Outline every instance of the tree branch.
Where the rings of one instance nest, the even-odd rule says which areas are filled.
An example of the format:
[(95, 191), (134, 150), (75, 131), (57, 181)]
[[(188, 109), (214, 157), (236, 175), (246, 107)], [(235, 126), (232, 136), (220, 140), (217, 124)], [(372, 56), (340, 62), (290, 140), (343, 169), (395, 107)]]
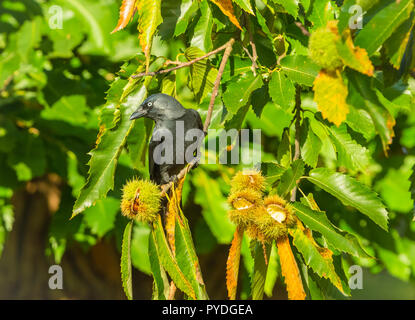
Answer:
[[(301, 89), (299, 85), (296, 85), (295, 106), (295, 149), (294, 154), (293, 161), (295, 161), (300, 158), (301, 153), (300, 148), (301, 129), (300, 125), (301, 117)], [(290, 200), (293, 202), (296, 200), (297, 186), (295, 186), (292, 191)]]
[[(146, 76), (154, 76), (156, 75), (168, 73), (175, 70), (190, 66), (191, 65), (206, 58), (219, 52), (229, 47), (231, 41), (234, 42), (233, 38), (225, 44), (210, 52), (202, 56), (190, 61), (182, 63), (178, 63), (178, 65), (174, 67), (167, 69), (151, 72), (145, 73), (147, 72), (140, 73), (136, 75), (132, 75), (131, 78), (138, 78)], [(177, 62), (168, 61), (171, 63), (175, 63)]]
[(249, 42), (251, 46), (252, 50), (252, 56), (250, 53), (247, 48), (243, 47), (244, 50), (247, 54), (250, 59), (251, 59), (252, 63), (251, 69), (255, 77), (256, 75), (256, 70), (258, 67), (257, 63), (256, 62), (258, 57), (257, 54), (256, 46), (253, 40), (253, 38), (250, 21), (249, 19), (249, 15), (245, 12), (245, 17), (247, 21), (246, 25), (249, 37)]
[(301, 22), (295, 22), (296, 25), (299, 29), (300, 27), (300, 29), (304, 35), (309, 37), (310, 35), (310, 33), (306, 28)]
[(234, 41), (235, 41), (232, 37), (226, 44), (226, 48), (219, 68), (217, 76), (215, 80), (213, 89), (208, 109), (208, 112), (205, 121), (204, 125), (203, 130), (206, 134), (208, 128), (210, 124), (211, 119), (214, 106), (215, 99), (217, 95), (220, 82), (225, 67), (228, 59), (232, 50)]

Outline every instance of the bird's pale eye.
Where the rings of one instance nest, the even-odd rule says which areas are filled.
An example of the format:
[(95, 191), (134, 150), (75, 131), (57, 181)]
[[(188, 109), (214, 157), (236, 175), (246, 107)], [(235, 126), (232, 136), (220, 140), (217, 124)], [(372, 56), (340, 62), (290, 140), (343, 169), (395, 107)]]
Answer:
[(153, 106), (152, 105), (152, 102), (148, 102), (147, 105), (149, 107)]

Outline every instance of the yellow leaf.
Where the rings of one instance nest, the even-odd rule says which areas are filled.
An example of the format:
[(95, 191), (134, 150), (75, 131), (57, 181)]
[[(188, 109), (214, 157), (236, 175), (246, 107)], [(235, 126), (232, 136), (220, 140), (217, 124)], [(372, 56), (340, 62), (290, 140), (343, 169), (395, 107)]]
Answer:
[(238, 278), (241, 247), (243, 236), (243, 228), (237, 226), (231, 245), (227, 261), (226, 276), (226, 283), (228, 292), (228, 296), (230, 300), (235, 300), (236, 296)]
[(150, 52), (154, 33), (163, 20), (161, 14), (161, 0), (138, 0), (137, 8), (139, 15), (138, 24), (139, 40), (142, 50), (145, 55), (146, 59), (146, 72), (148, 72), (149, 63), (150, 59)]
[(242, 29), (239, 23), (234, 14), (234, 10), (233, 8), (232, 1), (230, 0), (210, 0), (215, 4), (216, 4), (219, 8), (230, 20), (235, 26), (241, 30), (243, 30)]
[(111, 33), (112, 34), (126, 27), (132, 17), (134, 13), (135, 7), (137, 0), (123, 0), (120, 10), (120, 15), (117, 26), (115, 28)]
[(167, 199), (169, 200), (168, 205), (168, 210), (166, 214), (165, 227), (166, 234), (167, 240), (172, 251), (173, 255), (175, 255), (175, 228), (176, 218), (179, 218), (179, 214), (181, 199), (183, 185), (185, 178), (184, 176), (178, 183), (177, 188), (174, 184), (171, 188), (170, 197)]
[(347, 60), (343, 60), (344, 63), (350, 67), (360, 72), (369, 76), (373, 76), (374, 71), (374, 67), (370, 59), (366, 50), (362, 48), (355, 46), (351, 36), (350, 29), (346, 29), (344, 35), (346, 39), (345, 41), (348, 48), (355, 58), (357, 63), (349, 65)]
[(286, 236), (279, 239), (277, 242), (278, 253), (280, 257), (281, 269), (283, 277), (284, 275), (286, 286), (287, 284), (288, 298), (291, 300), (305, 300), (306, 294), (305, 294), (301, 278), (298, 267), (293, 254), (291, 248), (288, 237)]
[(176, 211), (176, 203), (174, 199), (174, 195), (170, 200), (169, 202), (169, 206), (168, 211), (166, 214), (165, 226), (166, 236), (167, 240), (172, 251), (173, 255), (175, 255), (175, 231)]
[(323, 117), (338, 126), (345, 120), (349, 112), (349, 108), (346, 102), (346, 99), (348, 94), (348, 90), (343, 81), (339, 72), (333, 73), (322, 70), (314, 81), (313, 92), (314, 90), (314, 101), (317, 103), (318, 109), (322, 113)]

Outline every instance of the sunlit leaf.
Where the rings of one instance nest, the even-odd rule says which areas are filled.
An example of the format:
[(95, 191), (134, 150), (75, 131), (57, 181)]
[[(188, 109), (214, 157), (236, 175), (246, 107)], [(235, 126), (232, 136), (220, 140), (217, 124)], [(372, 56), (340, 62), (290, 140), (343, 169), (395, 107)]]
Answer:
[(413, 0), (402, 0), (400, 1), (393, 1), (388, 5), (379, 11), (364, 27), (357, 35), (355, 40), (355, 44), (360, 47), (366, 49), (369, 56), (373, 55), (378, 49), (391, 35), (409, 16), (414, 6)]
[(293, 237), (293, 243), (302, 255), (307, 266), (310, 266), (316, 274), (317, 274), (321, 277), (329, 279), (340, 291), (344, 291), (343, 290), (340, 279), (336, 273), (333, 263), (332, 258), (332, 253), (329, 249), (317, 247), (313, 239), (305, 233), (307, 231), (297, 228), (290, 232)]
[(243, 229), (239, 227), (236, 229), (229, 251), (226, 267), (226, 284), (228, 292), (228, 296), (230, 300), (236, 300), (236, 294), (238, 281), (239, 267), (240, 258), (241, 252), (241, 248), (243, 236)]
[(232, 2), (231, 0), (209, 0), (211, 1), (219, 7), (219, 8), (229, 19), (237, 28), (242, 30), (242, 29), (235, 15), (233, 7)]
[(211, 9), (209, 5), (208, 1), (202, 1), (200, 4), (200, 9), (201, 15), (197, 22), (195, 27), (193, 36), (191, 40), (191, 46), (199, 49), (206, 52), (211, 51), (213, 46), (212, 41), (213, 16)]
[(284, 75), (282, 71), (273, 71), (271, 79), (269, 83), (269, 94), (272, 98), (273, 102), (279, 105), (285, 110), (290, 110), (294, 106), (295, 102), (295, 87), (289, 79)]
[(306, 296), (303, 286), (302, 281), (296, 261), (292, 252), (291, 245), (287, 236), (277, 240), (277, 244), (278, 252), (280, 258), (281, 268), (282, 275), (287, 286), (288, 298), (291, 300), (305, 300)]
[(368, 112), (374, 124), (375, 128), (381, 139), (384, 152), (387, 153), (388, 145), (392, 143), (392, 139), (395, 135), (394, 132), (395, 120), (388, 110), (383, 106), (371, 85), (369, 78), (355, 72), (348, 72), (348, 77), (350, 81), (351, 87), (353, 90), (351, 93), (354, 100), (354, 107), (361, 108)]
[(123, 0), (120, 10), (120, 15), (119, 20), (115, 29), (110, 33), (114, 33), (121, 30), (126, 27), (133, 15), (136, 8), (136, 6), (137, 0)]
[(371, 61), (368, 56), (366, 50), (355, 46), (352, 39), (351, 35), (350, 30), (347, 29), (344, 34), (344, 41), (339, 41), (336, 43), (337, 49), (339, 55), (342, 59), (343, 63), (349, 67), (369, 76), (372, 76), (374, 72), (374, 68)]
[(368, 166), (370, 157), (369, 152), (366, 148), (359, 144), (354, 140), (351, 137), (347, 131), (347, 128), (344, 124), (339, 127), (330, 127), (329, 130), (338, 155), (338, 166), (344, 166), (347, 168), (354, 169), (362, 171)]
[(348, 90), (342, 79), (341, 75), (337, 73), (329, 73), (325, 71), (320, 71), (319, 76), (315, 79), (313, 88), (314, 94), (314, 99), (318, 106), (318, 110), (322, 112), (323, 118), (327, 119), (338, 126), (345, 120), (349, 112), (349, 108), (346, 102), (346, 99), (348, 94)]
[(132, 231), (133, 221), (131, 221), (126, 225), (124, 233), (122, 242), (121, 263), (121, 273), (123, 288), (126, 295), (129, 300), (132, 300), (133, 296), (132, 295), (132, 278), (131, 255), (131, 251), (130, 253), (131, 245), (131, 237)]
[(253, 300), (260, 300), (263, 298), (265, 281), (267, 272), (268, 262), (271, 246), (267, 244), (262, 243), (256, 240), (252, 240), (250, 246), (252, 256), (254, 260), (254, 265), (251, 278), (251, 291)]
[(229, 113), (233, 115), (237, 113), (239, 109), (245, 106), (249, 103), (253, 91), (261, 87), (263, 83), (260, 75), (255, 76), (250, 72), (235, 79), (231, 80), (223, 96), (223, 100), (226, 107)]
[(382, 202), (378, 197), (376, 193), (372, 191), (366, 186), (353, 178), (347, 175), (331, 171), (325, 168), (318, 168), (311, 171), (310, 175), (307, 179), (338, 199), (345, 205), (354, 207), (370, 218), (381, 227), (386, 230), (388, 229), (388, 214)]
[(239, 5), (242, 9), (251, 14), (254, 15), (251, 4), (249, 0), (231, 0), (235, 3)]
[(166, 270), (170, 276), (173, 280), (176, 286), (186, 294), (193, 299), (197, 299), (196, 298), (195, 292), (189, 280), (185, 276), (178, 265), (169, 246), (163, 230), (160, 215), (157, 220), (153, 225), (153, 229), (150, 236), (152, 237), (159, 255), (159, 259), (162, 265)]
[(150, 58), (150, 52), (152, 44), (154, 34), (157, 28), (162, 22), (161, 9), (161, 0), (140, 0), (137, 4), (137, 9), (139, 17), (138, 24), (139, 39), (142, 50), (146, 57), (146, 71), (148, 71), (149, 64)]
[(282, 70), (288, 77), (292, 81), (304, 85), (311, 87), (314, 81), (317, 76), (320, 69), (317, 65), (312, 62), (307, 56), (295, 55), (289, 55), (281, 60), (281, 66)]
[[(212, 89), (218, 73), (217, 69), (213, 67), (209, 60), (210, 59), (203, 59), (195, 63), (190, 66), (190, 80), (188, 85), (192, 90), (198, 103), (200, 103)], [(188, 61), (193, 60), (204, 55), (204, 52), (198, 48), (194, 47), (186, 48), (185, 55)]]

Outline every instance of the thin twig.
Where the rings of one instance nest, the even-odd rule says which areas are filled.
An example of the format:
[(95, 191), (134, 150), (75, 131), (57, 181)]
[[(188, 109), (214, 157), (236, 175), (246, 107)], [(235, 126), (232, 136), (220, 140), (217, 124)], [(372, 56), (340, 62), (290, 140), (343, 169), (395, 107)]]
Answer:
[(258, 57), (255, 42), (254, 44), (249, 17), (249, 16), (245, 11), (245, 16), (247, 21), (246, 24), (249, 37), (249, 42), (251, 46), (252, 50), (252, 56), (249, 52), (244, 46), (243, 48), (244, 50), (248, 55), (252, 62), (252, 64), (251, 69), (255, 77), (256, 75), (256, 70), (258, 67), (257, 63), (256, 62)]
[[(206, 134), (210, 124), (214, 107), (215, 99), (217, 95), (221, 79), (228, 59), (232, 50), (235, 41), (232, 37), (225, 45), (215, 50), (221, 49), (222, 51), (224, 46), (225, 50), (218, 72), (217, 76), (215, 80), (213, 89), (210, 101), (206, 118), (204, 124), (203, 130)], [(188, 165), (182, 169), (176, 177), (175, 181), (181, 180), (191, 169), (198, 161), (195, 159), (188, 163)], [(161, 186), (162, 191), (161, 194), (162, 198), (166, 194), (173, 184), (174, 180), (168, 183)]]
[(167, 69), (151, 72), (145, 73), (147, 72), (140, 73), (136, 75), (131, 76), (131, 78), (137, 78), (145, 76), (153, 76), (170, 72), (179, 69), (190, 66), (191, 65), (206, 58), (219, 52), (226, 49), (229, 45), (230, 40), (227, 43), (208, 53), (202, 56), (187, 62), (181, 63), (174, 67)]
[(176, 286), (173, 281), (171, 281), (169, 290), (168, 299), (169, 300), (174, 300), (175, 295), (177, 287)]
[(211, 119), (214, 106), (215, 99), (217, 95), (220, 83), (221, 78), (223, 74), (226, 64), (232, 50), (234, 41), (236, 41), (232, 38), (227, 42), (225, 51), (219, 68), (217, 76), (215, 80), (213, 89), (209, 105), (207, 114), (204, 125), (203, 130), (206, 134), (208, 128), (210, 124)]
[[(300, 129), (301, 113), (301, 89), (299, 85), (296, 85), (295, 106), (295, 149), (294, 154), (293, 161), (295, 161), (300, 158), (301, 153), (300, 148), (300, 143), (301, 133)], [(292, 191), (291, 196), (291, 202), (293, 202), (296, 200), (297, 186), (295, 186)]]
[(295, 22), (295, 24), (296, 24), (299, 29), (300, 27), (300, 29), (304, 35), (309, 37), (310, 35), (310, 33), (306, 28), (301, 22)]

